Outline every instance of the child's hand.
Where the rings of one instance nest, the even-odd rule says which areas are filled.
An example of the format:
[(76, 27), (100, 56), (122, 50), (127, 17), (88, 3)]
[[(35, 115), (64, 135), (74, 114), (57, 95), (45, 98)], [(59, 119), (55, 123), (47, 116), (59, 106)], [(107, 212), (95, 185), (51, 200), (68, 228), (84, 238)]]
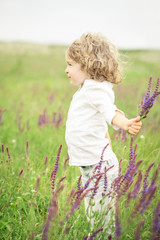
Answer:
[(129, 120), (128, 125), (128, 129), (129, 133), (133, 135), (138, 135), (136, 134), (140, 131), (142, 124), (142, 122), (140, 120), (140, 116), (135, 117), (137, 118), (131, 119)]

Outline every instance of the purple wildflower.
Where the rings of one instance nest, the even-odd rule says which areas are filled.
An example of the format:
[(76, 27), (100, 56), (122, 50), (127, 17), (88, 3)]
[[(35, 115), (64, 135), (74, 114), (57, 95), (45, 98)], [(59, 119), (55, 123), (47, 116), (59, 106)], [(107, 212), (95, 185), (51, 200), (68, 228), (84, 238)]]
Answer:
[(2, 144), (2, 159), (4, 156), (4, 144)]
[(157, 168), (153, 177), (150, 183), (150, 187), (149, 185), (147, 192), (150, 192), (153, 188), (155, 185), (158, 175), (159, 169)]
[(47, 155), (45, 158), (45, 170), (47, 166), (48, 157)]
[(65, 160), (64, 165), (64, 169), (66, 169), (67, 163), (69, 160), (69, 156), (67, 156), (67, 158)]
[(52, 171), (50, 179), (52, 183), (51, 186), (53, 193), (54, 191), (55, 185), (55, 181), (56, 175), (58, 171), (60, 158), (61, 148), (62, 150), (62, 145), (60, 145), (57, 156), (55, 165), (54, 166), (54, 170)]
[[(77, 183), (77, 188), (78, 190), (77, 193), (78, 191), (77, 198), (79, 198), (82, 192), (81, 190), (80, 192), (81, 188), (81, 181), (82, 175), (80, 175), (80, 176)], [(84, 190), (84, 189), (83, 188), (83, 190)]]
[(98, 177), (104, 173), (97, 173), (99, 174), (95, 174), (89, 178), (85, 184), (84, 189), (87, 189), (89, 185), (94, 178)]
[(91, 199), (95, 199), (94, 198), (97, 192), (99, 182), (102, 177), (102, 175), (100, 175), (96, 180), (94, 187), (94, 189), (92, 195), (91, 194)]
[(116, 201), (115, 207), (116, 211), (115, 222), (115, 234), (116, 240), (119, 240), (121, 235), (121, 228), (120, 219), (119, 212), (118, 199)]
[(71, 202), (74, 196), (75, 190), (74, 187), (71, 191), (71, 192), (67, 200), (67, 204), (68, 202), (69, 204), (70, 200)]
[(108, 144), (103, 148), (102, 152), (99, 164), (98, 163), (97, 173), (100, 173), (103, 160), (104, 153), (109, 144)]
[(116, 130), (113, 136), (113, 138), (116, 138), (116, 140), (122, 140), (124, 142), (128, 141), (127, 140), (127, 136), (126, 131), (121, 128), (118, 130), (118, 133)]
[(36, 193), (37, 194), (40, 183), (40, 176), (38, 176), (37, 179), (35, 188), (35, 192), (34, 197), (36, 197)]
[(38, 125), (41, 126), (42, 124), (42, 115), (40, 115), (38, 121)]
[(38, 124), (39, 126), (48, 124), (50, 121), (48, 116), (46, 112), (46, 110), (44, 107), (43, 112), (43, 113), (39, 115)]
[(58, 115), (58, 119), (56, 125), (56, 127), (57, 129), (62, 121), (62, 116), (60, 112)]
[(48, 221), (46, 221), (46, 223), (43, 229), (42, 240), (48, 240), (48, 233), (50, 226), (50, 222)]
[(82, 189), (81, 188), (81, 180), (82, 176), (81, 174), (78, 180), (77, 187), (78, 190)]
[(156, 240), (160, 239), (160, 200), (159, 200), (155, 208), (154, 213), (152, 224), (151, 230), (152, 234), (151, 240)]
[(63, 184), (56, 190), (55, 195), (57, 198), (57, 195), (60, 193), (61, 189), (62, 191), (65, 185)]
[(66, 235), (69, 231), (71, 227), (72, 226), (69, 226), (65, 228), (64, 232)]
[(26, 144), (26, 158), (30, 157), (29, 156), (29, 141), (27, 139)]
[(34, 233), (36, 232), (33, 232), (30, 238), (30, 240), (34, 240), (36, 234)]
[(8, 155), (8, 159), (9, 161), (11, 157), (10, 156), (8, 147), (6, 147), (7, 155)]
[[(80, 205), (82, 201), (91, 190), (92, 192), (95, 188), (91, 188), (87, 190), (82, 194), (81, 193), (81, 197), (75, 199), (72, 205), (71, 206), (70, 212), (66, 215), (65, 219), (68, 220), (70, 216), (72, 216), (74, 213), (75, 209), (79, 208)], [(77, 191), (77, 192), (80, 191), (84, 191), (83, 187), (82, 189)], [(99, 187), (95, 187), (97, 188)]]
[(56, 112), (53, 113), (52, 123), (55, 124), (56, 114)]
[(54, 194), (53, 195), (51, 199), (50, 205), (48, 209), (48, 215), (45, 226), (44, 225), (42, 239), (44, 240), (48, 240), (48, 234), (50, 226), (50, 223), (54, 218), (55, 220), (58, 212), (58, 206), (56, 198)]
[(53, 94), (52, 92), (48, 98), (48, 102), (51, 104), (53, 101), (55, 97), (55, 93), (53, 91)]
[(67, 177), (65, 176), (61, 178), (58, 183), (59, 184)]
[(148, 193), (147, 200), (145, 200), (145, 201), (141, 207), (141, 209), (140, 213), (143, 214), (144, 212), (150, 204), (154, 196), (157, 189), (157, 186), (154, 186), (150, 192)]
[[(131, 137), (130, 149), (129, 158), (129, 164), (127, 168), (127, 170), (123, 177), (122, 176), (122, 175), (118, 177), (116, 181), (114, 181), (114, 187), (116, 190), (118, 195), (118, 199), (119, 198), (126, 193), (129, 188), (133, 182), (133, 178), (137, 171), (135, 163), (135, 158), (138, 156), (135, 154), (136, 148), (136, 146), (134, 150), (133, 149), (133, 137)], [(115, 185), (118, 179), (119, 180), (121, 179), (121, 181), (119, 181), (118, 185), (118, 187), (116, 186)]]
[(23, 132), (25, 127), (25, 126), (24, 122), (22, 127), (22, 117), (20, 117), (17, 113), (16, 119), (17, 120), (15, 120), (18, 126), (19, 132)]
[(134, 239), (136, 240), (140, 240), (140, 233), (141, 229), (143, 226), (145, 221), (143, 220), (141, 220), (137, 227), (135, 237)]
[(23, 172), (23, 168), (22, 167), (19, 173), (19, 178), (21, 176)]
[(103, 231), (103, 228), (100, 228), (98, 229), (94, 232), (93, 233), (91, 236), (88, 236), (88, 235), (83, 238), (83, 240), (88, 240), (86, 239), (91, 240), (93, 240), (96, 235), (100, 232)]
[(148, 176), (150, 171), (154, 164), (154, 163), (155, 162), (151, 163), (149, 167), (147, 168), (143, 181), (143, 187), (142, 194), (146, 193), (148, 184)]
[[(151, 89), (152, 77), (153, 76), (150, 76), (148, 84), (148, 87), (144, 98), (144, 102), (148, 100), (150, 96)], [(143, 104), (143, 99), (141, 102), (141, 107)]]
[(107, 191), (107, 169), (105, 165), (104, 174), (104, 190), (102, 194), (102, 196), (106, 196), (105, 195)]
[(135, 168), (136, 166), (136, 170), (139, 166), (143, 161), (144, 160), (139, 160), (136, 164)]
[(102, 194), (102, 196), (106, 196), (107, 188), (107, 171), (114, 167), (114, 165), (110, 166), (112, 167), (106, 168), (106, 167), (105, 165), (104, 174), (104, 190)]
[(138, 196), (138, 194), (140, 190), (142, 178), (142, 174), (140, 169), (139, 172), (137, 180), (134, 186), (133, 190), (131, 194), (131, 198), (137, 198)]
[(139, 211), (142, 215), (144, 212), (150, 204), (157, 189), (157, 186), (155, 185), (158, 174), (158, 169), (157, 169), (154, 175), (152, 180), (151, 181), (150, 185), (142, 195), (138, 203), (135, 207), (135, 208), (132, 213), (131, 216), (132, 217)]
[(157, 80), (156, 86), (153, 94), (151, 95), (153, 96), (150, 96), (151, 88), (152, 77), (150, 77), (148, 85), (148, 88), (144, 98), (144, 102), (142, 106), (141, 105), (141, 110), (138, 114), (141, 118), (141, 120), (147, 117), (148, 114), (153, 105), (156, 98), (160, 93), (159, 91), (158, 93), (159, 81), (159, 77)]

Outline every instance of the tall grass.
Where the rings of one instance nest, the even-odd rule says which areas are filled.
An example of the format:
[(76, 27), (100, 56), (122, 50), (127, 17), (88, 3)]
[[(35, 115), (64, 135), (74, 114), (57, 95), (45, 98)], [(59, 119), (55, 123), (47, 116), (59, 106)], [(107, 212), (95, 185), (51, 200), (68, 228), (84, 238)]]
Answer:
[[(70, 85), (64, 71), (65, 67), (64, 53), (67, 46), (53, 46), (13, 43), (0, 43), (0, 140), (1, 144), (0, 187), (1, 200), (0, 223), (0, 239), (41, 239), (47, 237), (51, 239), (82, 239), (90, 233), (96, 240), (108, 235), (102, 229), (101, 219), (91, 233), (90, 224), (87, 220), (84, 211), (83, 199), (71, 214), (74, 201), (73, 195), (77, 190), (77, 184), (80, 174), (78, 167), (69, 167), (67, 157), (67, 148), (64, 137), (67, 113), (72, 95), (77, 89)], [(158, 213), (160, 212), (159, 201), (159, 176), (157, 172), (160, 156), (160, 140), (159, 136), (160, 124), (159, 106), (160, 100), (157, 99), (147, 118), (143, 122), (142, 130), (134, 140), (133, 148), (137, 145), (135, 164), (141, 160), (143, 160), (137, 168), (137, 173), (133, 177), (133, 183), (120, 198), (117, 206), (117, 222), (122, 231), (111, 239), (157, 239), (155, 233), (159, 231), (160, 221)], [(123, 51), (128, 57), (128, 63), (123, 83), (115, 88), (116, 98), (116, 105), (125, 112), (128, 117), (133, 117), (137, 115), (138, 111), (137, 107), (146, 90), (149, 77), (153, 75), (153, 83), (160, 74), (160, 51)], [(130, 136), (118, 131), (114, 133), (114, 129), (109, 129), (112, 140), (113, 149), (120, 161), (122, 157), (121, 167), (123, 176), (127, 172), (130, 149)], [(147, 189), (154, 181), (155, 193), (147, 208), (143, 211), (139, 204), (143, 193), (144, 185), (147, 184)], [(58, 150), (61, 144), (62, 146), (58, 161), (59, 171), (55, 171), (54, 194), (53, 193), (53, 182), (50, 178), (55, 166)], [(132, 198), (134, 186), (139, 189), (137, 198)], [(98, 234), (93, 235), (98, 230)]]

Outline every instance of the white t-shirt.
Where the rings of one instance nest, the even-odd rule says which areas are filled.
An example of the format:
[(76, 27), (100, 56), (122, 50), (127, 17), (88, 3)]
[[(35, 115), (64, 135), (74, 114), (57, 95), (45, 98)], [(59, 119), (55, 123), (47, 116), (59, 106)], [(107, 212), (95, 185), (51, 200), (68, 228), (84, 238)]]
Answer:
[[(82, 87), (75, 93), (72, 99), (68, 113), (68, 118), (66, 124), (66, 131), (65, 136), (68, 147), (69, 161), (69, 165), (73, 166), (87, 166), (91, 165), (96, 164), (100, 161), (102, 152), (104, 148), (109, 142), (105, 136), (108, 130), (107, 123), (111, 125), (116, 129), (119, 129), (111, 124), (112, 120), (115, 115), (115, 110), (118, 110), (114, 103), (115, 96), (112, 87), (113, 87), (112, 83), (106, 81), (102, 82), (94, 81), (96, 80), (86, 79)], [(115, 155), (109, 145), (105, 150), (103, 160), (112, 159), (110, 158), (115, 157)]]

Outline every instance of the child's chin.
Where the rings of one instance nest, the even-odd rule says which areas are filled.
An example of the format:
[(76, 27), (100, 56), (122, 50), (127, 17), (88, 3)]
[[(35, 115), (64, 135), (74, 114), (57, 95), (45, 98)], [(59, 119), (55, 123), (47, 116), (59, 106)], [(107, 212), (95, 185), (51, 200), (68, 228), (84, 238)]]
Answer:
[(75, 86), (79, 85), (78, 84), (74, 82), (70, 81), (71, 84)]

